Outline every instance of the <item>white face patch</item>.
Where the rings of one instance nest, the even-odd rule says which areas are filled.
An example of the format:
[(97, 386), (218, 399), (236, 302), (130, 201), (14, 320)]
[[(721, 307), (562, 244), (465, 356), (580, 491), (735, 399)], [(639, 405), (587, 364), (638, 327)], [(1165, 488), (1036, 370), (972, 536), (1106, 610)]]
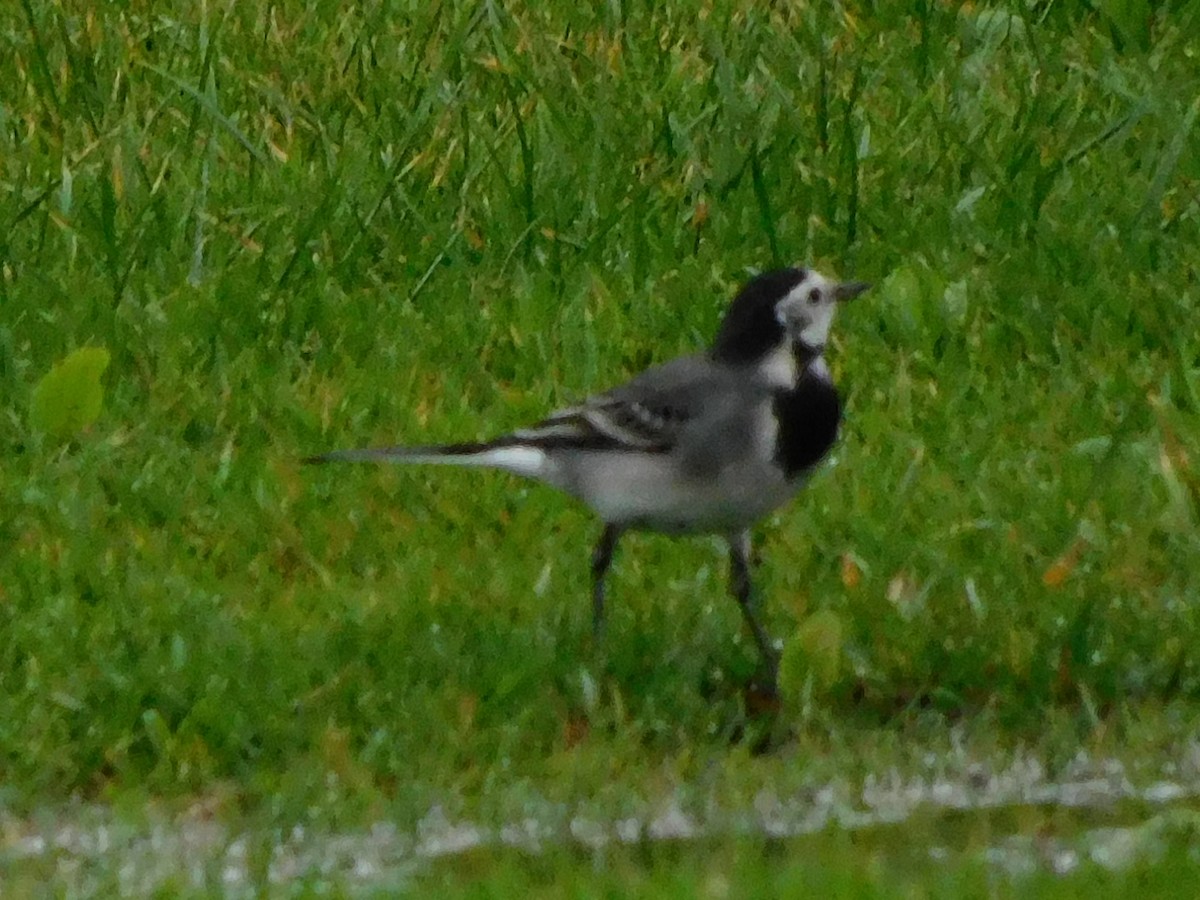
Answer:
[(826, 382), (832, 382), (832, 377), (823, 357), (818, 357), (809, 364), (807, 371), (820, 380)]
[(836, 310), (837, 302), (834, 283), (818, 273), (810, 271), (805, 279), (776, 304), (776, 317), (793, 342), (799, 342), (813, 348), (821, 348), (826, 342)]
[(759, 365), (758, 369), (761, 376), (769, 386), (779, 388), (787, 389), (794, 386), (798, 375), (796, 357), (790, 345), (784, 343), (767, 355)]

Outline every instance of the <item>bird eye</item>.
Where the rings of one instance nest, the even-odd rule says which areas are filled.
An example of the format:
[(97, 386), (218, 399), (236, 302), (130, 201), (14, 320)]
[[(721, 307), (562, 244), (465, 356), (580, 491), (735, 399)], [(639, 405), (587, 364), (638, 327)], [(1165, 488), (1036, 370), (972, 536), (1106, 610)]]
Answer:
[(820, 289), (814, 288), (809, 292), (807, 300), (810, 305), (815, 305), (820, 302), (821, 296)]

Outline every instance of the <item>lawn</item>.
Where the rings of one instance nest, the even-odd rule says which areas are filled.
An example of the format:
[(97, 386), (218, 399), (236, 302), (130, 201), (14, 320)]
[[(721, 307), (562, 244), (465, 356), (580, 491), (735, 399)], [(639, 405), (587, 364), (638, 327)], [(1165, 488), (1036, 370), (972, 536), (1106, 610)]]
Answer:
[[(0, 11), (0, 701), (0, 891), (78, 891), (348, 893), (404, 886), (470, 894), (752, 896), (757, 888), (854, 896), (1057, 895), (1200, 888), (1200, 528), (1200, 2), (756, 3), (305, 3), (88, 4), (23, 0)], [(520, 425), (706, 341), (747, 273), (794, 262), (876, 285), (842, 312), (827, 356), (847, 406), (840, 445), (799, 498), (759, 528), (757, 584), (770, 630), (784, 641), (783, 708), (763, 714), (744, 695), (757, 658), (726, 589), (725, 556), (712, 540), (631, 536), (613, 566), (605, 658), (591, 649), (588, 555), (599, 525), (565, 496), (497, 473), (359, 466), (306, 468), (298, 460), (331, 447), (478, 439)], [(909, 799), (895, 808), (873, 802), (882, 783)], [(1064, 800), (1077, 783), (1102, 785), (1088, 803)], [(772, 812), (820, 827), (772, 829)], [(1094, 851), (1117, 833), (1128, 858)], [(376, 851), (386, 861), (360, 873), (352, 862)], [(353, 842), (383, 832), (383, 851)]]

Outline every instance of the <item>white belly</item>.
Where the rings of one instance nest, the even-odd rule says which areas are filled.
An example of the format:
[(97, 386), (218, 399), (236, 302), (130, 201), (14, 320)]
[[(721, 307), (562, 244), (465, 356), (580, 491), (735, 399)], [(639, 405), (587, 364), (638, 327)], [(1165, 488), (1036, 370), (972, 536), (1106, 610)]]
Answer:
[(597, 452), (588, 455), (586, 463), (578, 467), (570, 483), (561, 485), (589, 506), (606, 522), (627, 527), (669, 532), (727, 533), (743, 530), (790, 499), (799, 487), (799, 482), (787, 482), (774, 466), (753, 464), (731, 466), (707, 478), (685, 475), (667, 456)]

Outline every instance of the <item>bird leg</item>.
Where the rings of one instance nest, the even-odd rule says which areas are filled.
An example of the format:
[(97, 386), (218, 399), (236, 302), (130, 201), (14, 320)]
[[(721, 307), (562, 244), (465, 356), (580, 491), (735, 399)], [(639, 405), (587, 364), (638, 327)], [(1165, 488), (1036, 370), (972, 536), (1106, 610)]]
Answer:
[(621, 528), (612, 524), (606, 524), (603, 532), (593, 552), (591, 561), (593, 616), (593, 640), (598, 648), (604, 640), (605, 624), (605, 578), (612, 561), (614, 551), (622, 532)]
[(760, 652), (769, 680), (769, 686), (773, 691), (777, 683), (778, 657), (771, 640), (756, 616), (753, 604), (750, 568), (750, 537), (747, 531), (729, 537), (730, 555), (730, 590), (739, 605), (746, 623)]

